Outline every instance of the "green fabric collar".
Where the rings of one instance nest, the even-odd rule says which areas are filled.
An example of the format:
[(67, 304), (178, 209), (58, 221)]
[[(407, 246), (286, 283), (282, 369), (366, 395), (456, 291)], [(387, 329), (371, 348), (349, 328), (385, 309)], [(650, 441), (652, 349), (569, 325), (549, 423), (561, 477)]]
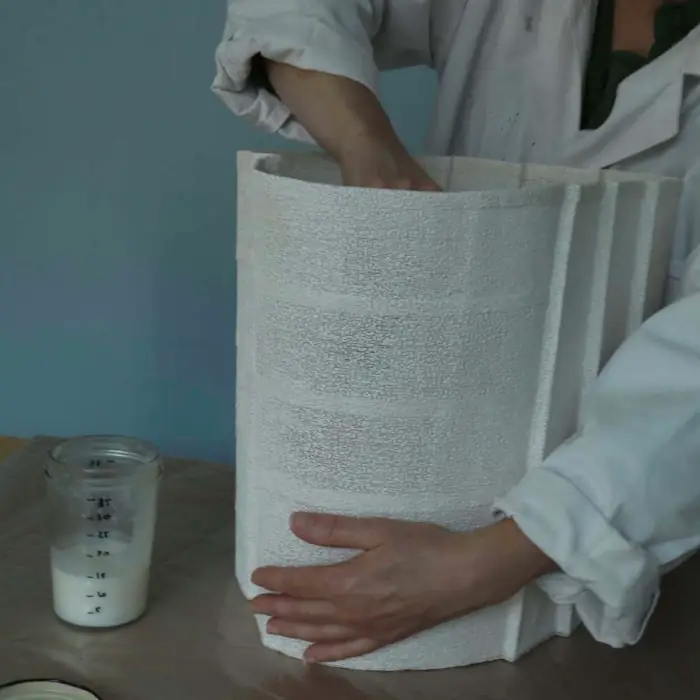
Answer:
[(666, 52), (681, 41), (694, 29), (700, 25), (700, 0), (687, 0), (663, 5), (657, 12), (655, 20), (655, 40), (648, 57), (626, 51), (612, 51), (615, 8), (615, 0), (599, 0), (590, 55), (585, 78), (582, 105), (581, 128), (590, 130), (600, 128), (609, 117), (614, 107), (619, 85), (627, 78)]

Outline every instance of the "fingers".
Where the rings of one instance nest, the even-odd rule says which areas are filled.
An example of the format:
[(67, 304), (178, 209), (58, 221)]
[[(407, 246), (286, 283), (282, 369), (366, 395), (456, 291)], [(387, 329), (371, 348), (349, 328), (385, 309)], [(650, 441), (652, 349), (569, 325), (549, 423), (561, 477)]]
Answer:
[(428, 182), (422, 183), (419, 187), (415, 188), (420, 191), (437, 192), (441, 192), (442, 188), (438, 184), (431, 180), (426, 181)]
[(314, 644), (307, 649), (304, 654), (304, 660), (308, 663), (327, 663), (340, 661), (365, 655), (379, 649), (382, 645), (372, 640), (363, 638), (343, 642), (327, 643), (318, 643)]
[(305, 641), (313, 644), (304, 654), (305, 661), (311, 663), (336, 661), (363, 655), (377, 649), (382, 645), (371, 640), (357, 637), (358, 632), (351, 627), (333, 622), (338, 616), (334, 606), (326, 601), (309, 600), (297, 600), (286, 596), (270, 595), (262, 595), (252, 601), (254, 612), (271, 616), (267, 626), (267, 633), (275, 635)]
[(251, 602), (254, 613), (266, 615), (272, 618), (281, 618), (285, 621), (292, 622), (312, 622), (316, 624), (328, 623), (337, 620), (338, 612), (334, 604), (324, 600), (304, 600), (282, 595), (260, 595)]
[(268, 633), (279, 636), (306, 641), (313, 643), (323, 642), (327, 643), (331, 642), (334, 643), (351, 641), (356, 637), (356, 633), (350, 628), (339, 625), (321, 625), (297, 622), (291, 622), (286, 620), (272, 619), (267, 623), (267, 629)]
[(441, 188), (427, 176), (412, 179), (406, 178), (398, 180), (389, 184), (382, 183), (376, 184), (371, 184), (369, 187), (381, 189), (390, 189), (406, 191), (440, 192)]
[(393, 529), (392, 521), (378, 518), (354, 518), (336, 515), (305, 513), (296, 513), (291, 517), (290, 524), (293, 533), (298, 537), (308, 543), (319, 546), (367, 550), (376, 548), (388, 539)]
[(383, 645), (373, 640), (358, 637), (356, 631), (347, 626), (330, 624), (317, 624), (291, 621), (272, 618), (267, 624), (267, 632), (274, 635), (305, 641), (312, 645), (304, 652), (304, 660), (310, 663), (320, 663), (338, 661), (364, 655), (378, 649)]
[(308, 599), (320, 599), (327, 598), (329, 588), (332, 584), (332, 580), (338, 575), (337, 570), (345, 565), (341, 564), (332, 566), (296, 567), (265, 567), (255, 570), (252, 576), (252, 582), (256, 585), (269, 591), (288, 595), (295, 598)]

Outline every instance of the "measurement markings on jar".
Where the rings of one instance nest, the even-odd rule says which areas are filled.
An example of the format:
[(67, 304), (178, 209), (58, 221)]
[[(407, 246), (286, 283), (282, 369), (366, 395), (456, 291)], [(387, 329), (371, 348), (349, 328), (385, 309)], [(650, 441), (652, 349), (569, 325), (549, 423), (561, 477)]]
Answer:
[(90, 503), (94, 503), (98, 509), (101, 509), (110, 507), (112, 502), (112, 497), (90, 497), (85, 500)]
[[(113, 519), (112, 506), (112, 497), (94, 496), (86, 499), (90, 506), (90, 513), (85, 516), (88, 521), (95, 523), (95, 527), (99, 528), (86, 533), (88, 537), (94, 540), (109, 540), (112, 532), (107, 528)], [(88, 615), (94, 616), (103, 613), (103, 602), (108, 596), (106, 591), (97, 589), (93, 586), (106, 581), (108, 576), (106, 571), (95, 571), (85, 576), (91, 583), (90, 592), (85, 595), (90, 601), (93, 607), (87, 611)], [(104, 560), (112, 555), (107, 544), (101, 545), (94, 543), (86, 554), (87, 558)], [(92, 466), (99, 466), (98, 463)]]
[[(99, 572), (99, 571), (92, 574), (88, 574), (86, 578), (92, 581), (103, 581), (107, 579), (107, 572)], [(86, 594), (86, 598), (91, 599), (103, 599), (107, 598), (107, 591), (98, 590)], [(93, 609), (88, 611), (87, 614), (92, 615), (99, 615), (102, 611), (102, 605), (96, 605)]]
[(112, 459), (108, 459), (104, 460), (97, 458), (93, 458), (88, 461), (88, 467), (92, 468), (102, 466), (103, 460), (105, 464), (116, 464), (116, 461)]
[(112, 554), (109, 551), (97, 549), (94, 553), (87, 553), (86, 556), (88, 558), (99, 558), (108, 557)]

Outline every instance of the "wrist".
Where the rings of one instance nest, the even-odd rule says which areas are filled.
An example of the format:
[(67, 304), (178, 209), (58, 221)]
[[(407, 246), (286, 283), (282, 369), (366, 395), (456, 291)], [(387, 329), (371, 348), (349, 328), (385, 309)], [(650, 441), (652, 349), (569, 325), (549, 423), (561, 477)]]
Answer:
[(341, 124), (333, 138), (328, 140), (324, 146), (327, 151), (340, 163), (365, 159), (375, 159), (382, 154), (395, 160), (401, 159), (409, 156), (388, 120), (386, 125), (369, 118), (360, 119), (356, 116), (352, 117), (348, 116), (347, 121)]
[(528, 538), (513, 519), (507, 518), (491, 526), (494, 534), (494, 540), (500, 550), (500, 554), (503, 559), (513, 562), (527, 579), (524, 583), (528, 583), (547, 574), (554, 573), (557, 569), (556, 563), (552, 560), (534, 543)]
[(447, 567), (455, 594), (456, 604), (469, 607), (459, 609), (460, 614), (465, 614), (481, 608), (502, 603), (515, 595), (524, 587), (544, 575), (556, 571), (556, 564), (539, 549), (520, 529), (515, 521), (508, 519), (468, 533), (455, 533), (455, 546), (450, 557), (451, 565)]
[(367, 88), (353, 81), (344, 79), (334, 79), (323, 94), (326, 107), (325, 111), (329, 119), (328, 124), (333, 126), (324, 132), (324, 148), (340, 162), (364, 155), (368, 157), (378, 153), (387, 153), (397, 154), (403, 151), (403, 146), (378, 98)]

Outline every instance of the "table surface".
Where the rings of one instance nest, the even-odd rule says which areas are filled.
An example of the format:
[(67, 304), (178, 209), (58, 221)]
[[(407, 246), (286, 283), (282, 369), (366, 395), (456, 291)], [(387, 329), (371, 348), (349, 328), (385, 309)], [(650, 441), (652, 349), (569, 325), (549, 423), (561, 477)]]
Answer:
[(0, 438), (0, 532), (0, 684), (22, 678), (56, 678), (89, 686), (105, 700), (377, 700), (617, 700), (698, 699), (700, 687), (700, 557), (693, 560), (666, 580), (661, 603), (643, 643), (632, 649), (616, 651), (594, 643), (583, 629), (570, 640), (556, 639), (542, 646), (516, 664), (496, 663), (446, 671), (418, 673), (363, 673), (308, 667), (262, 648), (251, 616), (233, 577), (233, 475), (225, 466), (170, 460), (163, 480), (152, 575), (151, 599), (148, 614), (135, 624), (114, 631), (85, 631), (62, 624), (52, 615), (47, 543), (44, 525), (42, 459), (50, 442), (39, 440), (28, 443)]

